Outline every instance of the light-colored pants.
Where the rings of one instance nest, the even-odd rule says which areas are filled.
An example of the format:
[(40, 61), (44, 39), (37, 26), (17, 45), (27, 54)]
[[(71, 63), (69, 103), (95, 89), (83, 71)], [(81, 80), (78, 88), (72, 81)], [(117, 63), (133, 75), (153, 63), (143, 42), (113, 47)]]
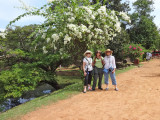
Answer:
[(115, 73), (110, 72), (106, 73), (104, 71), (105, 84), (107, 84), (108, 86), (109, 82), (109, 73), (111, 78), (112, 82), (112, 85), (117, 85), (115, 74)]

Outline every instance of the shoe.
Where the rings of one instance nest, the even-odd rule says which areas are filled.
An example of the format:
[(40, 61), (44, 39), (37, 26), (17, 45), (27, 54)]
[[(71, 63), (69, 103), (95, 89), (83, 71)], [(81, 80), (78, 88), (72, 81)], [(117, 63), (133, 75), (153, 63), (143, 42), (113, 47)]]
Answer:
[(95, 89), (92, 89), (92, 91), (95, 91)]
[(104, 89), (107, 91), (110, 89), (108, 88)]
[(99, 88), (97, 89), (103, 90), (103, 88)]
[(115, 91), (119, 91), (119, 89), (117, 88), (115, 88)]
[(83, 93), (86, 93), (86, 91), (83, 91)]
[(92, 88), (88, 88), (88, 91), (92, 91)]

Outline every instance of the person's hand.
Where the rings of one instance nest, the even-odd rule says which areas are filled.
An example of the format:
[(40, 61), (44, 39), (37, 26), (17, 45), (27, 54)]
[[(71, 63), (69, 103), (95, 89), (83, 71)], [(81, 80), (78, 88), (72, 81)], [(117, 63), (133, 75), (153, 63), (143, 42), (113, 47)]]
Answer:
[(115, 73), (115, 69), (111, 72), (114, 73)]
[(88, 75), (86, 74), (88, 73), (84, 72), (84, 76)]
[(98, 59), (102, 59), (101, 56), (97, 56)]

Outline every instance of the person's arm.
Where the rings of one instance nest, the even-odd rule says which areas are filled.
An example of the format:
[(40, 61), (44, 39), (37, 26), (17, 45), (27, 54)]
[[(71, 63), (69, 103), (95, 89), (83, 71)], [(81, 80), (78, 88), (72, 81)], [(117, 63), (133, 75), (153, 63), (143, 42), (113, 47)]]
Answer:
[(101, 56), (101, 62), (103, 66), (104, 64), (104, 60)]
[(107, 64), (106, 63), (105, 60), (105, 56), (103, 60), (103, 65)]
[(95, 66), (96, 61), (96, 57), (95, 57), (93, 62), (92, 65), (93, 66)]
[(112, 61), (113, 59), (112, 63), (113, 61), (113, 65), (114, 71), (113, 69), (112, 73), (115, 73), (116, 67), (115, 58), (114, 55)]
[(86, 63), (84, 61), (83, 63), (83, 68), (84, 76), (88, 75), (87, 74), (85, 70)]

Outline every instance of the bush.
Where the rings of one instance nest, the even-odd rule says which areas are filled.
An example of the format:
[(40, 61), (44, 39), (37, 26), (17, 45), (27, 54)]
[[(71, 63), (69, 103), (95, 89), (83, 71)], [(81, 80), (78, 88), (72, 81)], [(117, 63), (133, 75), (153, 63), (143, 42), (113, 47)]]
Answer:
[(133, 61), (138, 58), (139, 59), (141, 59), (143, 54), (144, 54), (145, 50), (146, 51), (144, 47), (143, 48), (141, 44), (129, 44), (125, 46), (123, 51), (122, 52), (123, 55), (126, 59), (128, 57)]
[(32, 64), (27, 63), (29, 64), (20, 63), (22, 64), (17, 64), (13, 66), (11, 70), (6, 70), (1, 72), (0, 77), (0, 96), (1, 101), (7, 98), (14, 98), (21, 97), (22, 94), (30, 90), (34, 90), (34, 89), (38, 84), (41, 81), (49, 79), (49, 80), (53, 79), (54, 81), (54, 76), (52, 75), (47, 75), (48, 73), (43, 70), (39, 68), (38, 68)]

